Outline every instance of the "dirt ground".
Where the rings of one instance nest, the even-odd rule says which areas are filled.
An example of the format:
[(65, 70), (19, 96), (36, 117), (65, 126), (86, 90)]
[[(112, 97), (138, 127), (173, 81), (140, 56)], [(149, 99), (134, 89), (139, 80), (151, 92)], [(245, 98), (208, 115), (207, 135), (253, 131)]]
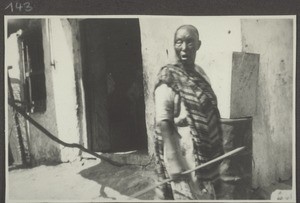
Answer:
[[(98, 160), (80, 160), (70, 163), (63, 163), (53, 166), (42, 165), (28, 169), (13, 169), (9, 171), (8, 178), (8, 186), (9, 190), (8, 194), (9, 200), (22, 200), (25, 202), (38, 201), (96, 201), (127, 200), (133, 194), (151, 185), (155, 184), (155, 180), (154, 163), (147, 166), (129, 165), (120, 167), (114, 166), (106, 162)], [(154, 200), (154, 190), (141, 196), (137, 199), (146, 200)]]
[[(71, 202), (83, 202), (124, 201), (155, 200), (155, 193), (153, 190), (144, 194), (136, 199), (130, 199), (130, 195), (135, 193), (156, 183), (155, 167), (153, 161), (149, 164), (144, 166), (138, 165), (128, 165), (120, 167), (114, 166), (104, 161), (102, 162), (98, 159), (84, 159), (72, 162), (53, 165), (41, 165), (36, 167), (24, 169), (11, 168), (7, 176), (8, 180), (8, 201), (20, 200), (23, 202), (46, 202), (51, 201), (60, 202), (64, 201)], [(278, 200), (283, 198), (286, 200), (291, 200), (292, 179), (274, 184), (268, 187), (255, 189), (251, 193), (248, 199), (264, 200), (273, 199)], [(272, 197), (273, 192), (279, 189), (285, 194), (275, 193), (276, 197)], [(232, 187), (225, 187), (223, 192), (227, 193)]]

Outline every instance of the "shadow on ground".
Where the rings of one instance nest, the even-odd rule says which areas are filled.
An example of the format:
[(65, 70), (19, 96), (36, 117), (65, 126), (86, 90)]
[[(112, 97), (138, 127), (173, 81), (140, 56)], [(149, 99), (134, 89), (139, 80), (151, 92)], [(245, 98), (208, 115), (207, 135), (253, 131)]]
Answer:
[[(146, 167), (141, 166), (137, 165), (129, 165), (120, 167), (114, 166), (106, 162), (102, 162), (98, 164), (89, 168), (83, 170), (78, 173), (85, 178), (97, 182), (99, 185), (99, 197), (108, 198), (115, 200), (119, 200), (115, 194), (110, 194), (111, 189), (116, 191), (122, 195), (130, 197), (129, 196), (145, 188), (155, 184), (155, 177), (154, 164), (151, 164)], [(137, 198), (143, 200), (154, 200), (154, 190), (149, 192)], [(120, 198), (124, 198), (121, 195)]]
[(19, 164), (12, 164), (8, 166), (8, 170), (9, 172), (14, 170), (23, 169), (31, 169), (37, 167), (41, 165), (50, 166), (57, 166), (63, 163), (61, 162), (51, 162), (47, 161), (49, 162), (40, 162), (39, 164), (31, 163), (27, 165)]

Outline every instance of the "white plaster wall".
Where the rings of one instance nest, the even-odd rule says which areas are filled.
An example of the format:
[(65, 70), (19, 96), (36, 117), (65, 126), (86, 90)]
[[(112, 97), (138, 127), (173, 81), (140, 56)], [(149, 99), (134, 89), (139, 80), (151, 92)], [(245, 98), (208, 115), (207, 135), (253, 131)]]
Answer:
[(191, 24), (198, 28), (202, 44), (200, 49), (197, 54), (196, 63), (202, 67), (210, 78), (213, 88), (218, 98), (221, 117), (228, 118), (230, 113), (230, 95), (231, 81), (232, 51), (241, 51), (241, 32), (240, 19), (235, 17), (142, 17), (140, 22), (142, 49), (142, 53), (144, 73), (144, 80), (146, 111), (146, 119), (148, 136), (149, 152), (153, 153), (153, 146), (154, 126), (154, 109), (153, 92), (156, 76), (160, 68), (168, 63), (174, 62), (175, 58), (173, 46), (173, 39), (175, 30), (181, 25), (186, 24)]
[(76, 84), (77, 92), (76, 90), (77, 96), (77, 116), (80, 139), (79, 144), (83, 145), (84, 147), (88, 148), (87, 135), (86, 117), (85, 110), (86, 109), (85, 102), (85, 94), (83, 85), (82, 62), (81, 54), (82, 50), (81, 49), (79, 24), (79, 20), (77, 19), (67, 19), (70, 23), (72, 31), (72, 42), (74, 62), (74, 67)]
[(243, 50), (247, 52), (260, 53), (260, 62), (258, 82), (257, 112), (253, 120), (253, 156), (254, 160), (253, 169), (253, 182), (254, 186), (265, 186), (277, 181), (279, 178), (284, 180), (290, 178), (292, 174), (292, 149), (293, 115), (293, 73), (293, 44), (293, 21), (289, 19), (265, 19), (263, 20), (250, 19), (241, 21), (243, 42)]
[(5, 63), (7, 67), (10, 66), (13, 68), (8, 71), (10, 77), (13, 78), (20, 79), (22, 76), (20, 70), (19, 64), (21, 59), (20, 58), (18, 41), (18, 37), (22, 34), (22, 31), (20, 30), (17, 32), (12, 34), (6, 39), (5, 54)]
[[(55, 135), (58, 135), (56, 117), (55, 112), (56, 110), (54, 100), (53, 80), (52, 73), (52, 68), (50, 64), (49, 42), (47, 36), (47, 29), (45, 24), (45, 20), (42, 20), (43, 47), (44, 53), (45, 76), (46, 94), (46, 111), (42, 113), (36, 113), (30, 114), (31, 117), (46, 128), (50, 132)], [(61, 161), (60, 156), (60, 149), (58, 144), (51, 140), (44, 134), (32, 125), (30, 125), (30, 134), (29, 132), (30, 148), (31, 154), (34, 161), (39, 163), (45, 161), (50, 162), (52, 161), (57, 162)]]
[[(73, 143), (80, 143), (86, 146), (86, 138), (85, 125), (84, 121), (79, 121), (77, 116), (78, 108), (76, 95), (75, 72), (75, 66), (79, 71), (81, 65), (79, 41), (78, 30), (74, 29), (79, 26), (73, 21), (73, 28), (67, 19), (61, 19), (55, 18), (49, 20), (50, 24), (47, 23), (48, 19), (43, 19), (42, 24), (43, 46), (45, 71), (46, 97), (46, 111), (41, 113), (34, 113), (29, 115), (43, 126), (51, 133), (66, 142)], [(30, 143), (30, 152), (34, 162), (38, 163), (47, 162), (56, 162), (73, 160), (78, 157), (79, 149), (74, 149), (66, 148), (54, 142), (32, 125), (30, 125), (30, 133), (29, 137)], [(17, 43), (16, 36), (12, 37), (8, 44), (13, 44), (8, 51), (6, 55), (6, 59), (9, 65), (16, 67), (10, 73), (15, 78), (20, 78), (19, 59), (18, 47)], [(80, 135), (79, 130), (80, 126), (83, 128)], [(50, 63), (55, 63), (55, 66), (51, 66)], [(84, 118), (86, 116), (82, 113)]]
[[(32, 125), (29, 125), (29, 133), (28, 138), (29, 142), (28, 144), (32, 161), (34, 163), (40, 163), (45, 161), (50, 162), (56, 162), (60, 161), (60, 157), (59, 146), (47, 137), (36, 128)], [(45, 67), (45, 78), (46, 88), (47, 94), (46, 111), (42, 113), (34, 113), (30, 115), (36, 121), (41, 124), (50, 132), (55, 135), (57, 135), (57, 130), (55, 112), (55, 108), (53, 100), (53, 94), (52, 83), (51, 70), (49, 66), (46, 65), (50, 64), (49, 62), (49, 57), (47, 57), (49, 53), (47, 47), (48, 47), (46, 38), (43, 38), (44, 59)], [(21, 59), (19, 53), (19, 48), (17, 42), (17, 35), (13, 34), (6, 43), (6, 51), (5, 56), (7, 65), (10, 65), (14, 67), (13, 69), (9, 71), (11, 78), (21, 79), (20, 82), (22, 82), (22, 75), (21, 71), (22, 69), (19, 65)], [(43, 35), (46, 35), (46, 30), (44, 25), (42, 31)], [(23, 98), (18, 98), (19, 100), (23, 100)], [(21, 32), (18, 33), (21, 34)]]
[[(68, 20), (66, 19), (52, 18), (50, 19), (51, 33), (51, 51), (52, 61), (55, 65), (52, 68), (52, 72), (54, 95), (54, 99), (56, 111), (57, 126), (58, 132), (58, 137), (62, 140), (69, 143), (79, 143), (80, 137), (78, 125), (77, 114), (77, 107), (78, 109), (76, 94), (76, 90), (73, 49), (72, 42), (72, 29)], [(67, 148), (60, 145), (61, 153), (61, 161), (68, 161), (76, 159), (79, 153), (79, 150), (75, 148)]]

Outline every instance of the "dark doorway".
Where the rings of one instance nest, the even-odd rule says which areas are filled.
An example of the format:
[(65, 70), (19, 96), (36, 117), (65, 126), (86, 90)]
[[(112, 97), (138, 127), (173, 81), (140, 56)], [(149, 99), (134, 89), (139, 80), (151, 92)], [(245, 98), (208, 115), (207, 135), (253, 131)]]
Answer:
[(145, 122), (145, 112), (143, 88), (143, 76), (141, 52), (140, 30), (138, 19), (88, 19), (80, 22), (83, 62), (83, 78), (85, 93), (87, 121), (88, 143), (89, 148), (94, 151), (109, 152), (127, 151), (141, 149), (147, 149), (147, 140)]

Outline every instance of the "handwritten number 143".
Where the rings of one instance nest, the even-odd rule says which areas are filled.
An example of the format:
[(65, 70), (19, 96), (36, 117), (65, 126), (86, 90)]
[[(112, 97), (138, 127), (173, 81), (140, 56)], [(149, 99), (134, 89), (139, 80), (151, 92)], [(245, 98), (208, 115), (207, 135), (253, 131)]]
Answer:
[(15, 2), (16, 3), (11, 2), (10, 5), (9, 3), (5, 9), (6, 10), (10, 10), (11, 13), (12, 11), (12, 13), (16, 11), (19, 12), (24, 12), (22, 11), (29, 12), (33, 10), (33, 8), (30, 3), (31, 2), (23, 2), (25, 3)]

